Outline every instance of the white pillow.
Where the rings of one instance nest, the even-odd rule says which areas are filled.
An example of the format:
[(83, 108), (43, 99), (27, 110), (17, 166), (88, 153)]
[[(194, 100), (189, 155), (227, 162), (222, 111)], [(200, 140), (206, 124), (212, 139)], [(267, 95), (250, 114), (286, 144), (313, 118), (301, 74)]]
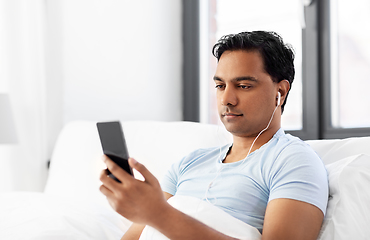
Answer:
[(362, 153), (370, 156), (370, 137), (352, 137), (354, 138), (336, 139), (312, 140), (306, 141), (317, 153), (325, 164), (330, 164), (338, 160), (342, 159)]
[(329, 178), (329, 187), (330, 197), (326, 215), (320, 235), (318, 239), (323, 240), (343, 240), (354, 239), (358, 240), (363, 239), (369, 239), (370, 233), (370, 156), (362, 154), (359, 154), (342, 159), (326, 166)]
[(96, 122), (82, 121), (74, 121), (65, 126), (59, 135), (51, 160), (48, 178), (44, 193), (48, 194), (66, 197), (72, 197), (76, 199), (86, 200), (96, 202), (111, 209), (104, 195), (99, 190), (101, 183), (99, 179), (100, 172), (106, 167), (101, 158), (103, 154), (96, 126)]

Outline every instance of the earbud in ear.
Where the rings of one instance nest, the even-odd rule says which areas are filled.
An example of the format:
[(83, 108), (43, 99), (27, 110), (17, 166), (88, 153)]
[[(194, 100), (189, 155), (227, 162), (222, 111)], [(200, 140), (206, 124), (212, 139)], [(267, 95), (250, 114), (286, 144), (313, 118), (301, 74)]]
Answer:
[(281, 101), (281, 94), (282, 93), (278, 92), (277, 102), (277, 106), (279, 106)]

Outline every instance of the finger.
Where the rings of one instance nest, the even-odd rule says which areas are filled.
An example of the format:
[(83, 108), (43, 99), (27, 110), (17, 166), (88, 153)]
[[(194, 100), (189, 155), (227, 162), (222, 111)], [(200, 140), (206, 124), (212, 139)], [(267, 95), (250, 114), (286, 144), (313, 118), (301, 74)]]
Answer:
[(106, 188), (110, 190), (110, 191), (114, 191), (118, 186), (116, 185), (120, 184), (114, 180), (107, 175), (107, 169), (103, 169), (105, 170), (102, 170), (100, 176), (100, 180)]
[(132, 180), (133, 179), (131, 175), (129, 174), (124, 170), (108, 157), (106, 155), (104, 159), (106, 165), (107, 165), (108, 170), (118, 179), (123, 183), (123, 182), (127, 182)]
[(134, 159), (133, 158), (129, 158), (129, 165), (133, 168), (137, 170), (137, 171), (141, 173), (145, 180), (145, 182), (152, 183), (157, 183), (158, 181), (156, 177), (142, 164), (138, 162)]
[(99, 189), (101, 193), (107, 197), (107, 198), (111, 198), (114, 194), (111, 190), (104, 185), (101, 185)]

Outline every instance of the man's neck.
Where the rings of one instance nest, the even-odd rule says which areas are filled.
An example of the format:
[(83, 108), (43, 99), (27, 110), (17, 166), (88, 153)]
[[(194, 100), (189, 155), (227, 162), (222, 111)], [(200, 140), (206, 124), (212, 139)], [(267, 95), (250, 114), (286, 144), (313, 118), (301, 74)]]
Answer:
[(226, 157), (224, 161), (226, 163), (239, 161), (245, 158), (249, 154), (260, 148), (270, 140), (280, 128), (280, 124), (279, 126), (273, 127), (270, 128), (265, 131), (256, 139), (257, 135), (253, 136), (244, 137), (242, 136), (233, 136), (233, 145), (231, 149)]

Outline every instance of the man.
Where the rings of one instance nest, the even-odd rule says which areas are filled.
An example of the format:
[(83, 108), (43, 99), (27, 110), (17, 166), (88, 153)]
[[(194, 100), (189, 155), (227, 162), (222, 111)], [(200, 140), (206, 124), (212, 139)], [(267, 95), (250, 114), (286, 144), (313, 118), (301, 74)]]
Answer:
[(145, 225), (150, 225), (171, 239), (232, 239), (171, 207), (165, 200), (176, 194), (187, 195), (214, 202), (216, 206), (233, 216), (257, 228), (262, 234), (262, 239), (316, 239), (319, 233), (326, 209), (328, 193), (328, 182), (324, 165), (315, 153), (302, 141), (285, 133), (280, 127), (281, 117), (294, 76), (293, 52), (276, 33), (257, 31), (225, 36), (214, 46), (213, 53), (218, 60), (218, 64), (214, 79), (216, 85), (218, 110), (221, 121), (233, 136), (233, 144), (219, 148), (205, 149), (194, 152), (172, 167), (163, 182), (161, 187), (155, 177), (142, 165), (133, 159), (129, 160), (130, 165), (141, 173), (145, 178), (144, 182), (137, 181), (118, 167), (110, 159), (104, 158), (108, 168), (122, 183), (118, 183), (106, 176), (104, 171), (101, 175), (102, 186), (101, 190), (115, 210), (135, 223), (121, 239), (138, 239)]

